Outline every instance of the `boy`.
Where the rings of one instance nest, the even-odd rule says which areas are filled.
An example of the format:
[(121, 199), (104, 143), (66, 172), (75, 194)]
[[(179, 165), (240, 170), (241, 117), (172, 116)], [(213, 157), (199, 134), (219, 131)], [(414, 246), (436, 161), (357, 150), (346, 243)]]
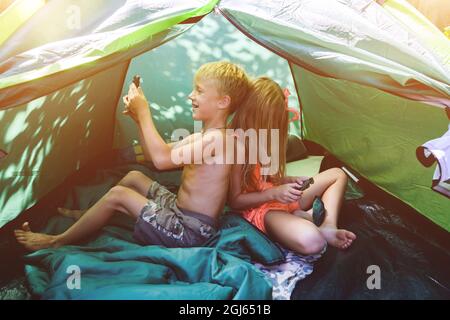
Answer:
[[(123, 98), (126, 107), (124, 114), (130, 115), (138, 126), (140, 138), (146, 160), (153, 162), (157, 169), (162, 170), (184, 167), (178, 195), (173, 194), (155, 181), (136, 171), (130, 172), (81, 217), (77, 222), (62, 234), (54, 235), (39, 234), (31, 232), (28, 223), (24, 223), (21, 230), (15, 230), (16, 239), (30, 251), (75, 243), (102, 228), (116, 211), (122, 212), (136, 219), (134, 237), (143, 244), (163, 245), (167, 247), (185, 247), (200, 246), (216, 232), (216, 220), (223, 210), (227, 195), (229, 178), (230, 166), (225, 164), (225, 151), (220, 151), (213, 155), (219, 159), (218, 163), (208, 164), (203, 161), (194, 161), (195, 155), (203, 154), (203, 149), (216, 139), (223, 139), (227, 118), (244, 100), (250, 85), (248, 78), (242, 69), (230, 62), (214, 62), (203, 65), (196, 73), (193, 92), (189, 96), (193, 109), (193, 118), (203, 122), (203, 132), (188, 136), (179, 143), (166, 144), (155, 128), (148, 103), (141, 88), (132, 83), (127, 96)], [(180, 152), (191, 156), (180, 162), (177, 156)]]

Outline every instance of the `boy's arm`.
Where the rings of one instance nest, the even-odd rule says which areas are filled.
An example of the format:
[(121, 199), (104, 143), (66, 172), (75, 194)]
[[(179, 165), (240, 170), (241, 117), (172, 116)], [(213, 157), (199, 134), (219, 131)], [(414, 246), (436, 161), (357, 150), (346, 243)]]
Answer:
[[(152, 161), (155, 166), (158, 170), (166, 170), (181, 167), (184, 165), (193, 163), (194, 155), (197, 154), (203, 155), (202, 149), (211, 142), (210, 137), (206, 135), (204, 139), (201, 135), (197, 137), (193, 135), (187, 137), (181, 141), (171, 144), (167, 144), (162, 138), (154, 125), (148, 103), (140, 87), (138, 88), (132, 83), (128, 94), (124, 99), (126, 106), (125, 114), (129, 114), (136, 122), (138, 126), (139, 136), (144, 156), (148, 160)], [(172, 158), (173, 152), (181, 152), (192, 156), (188, 158), (177, 157), (178, 161), (174, 162)]]
[[(163, 167), (164, 158), (170, 157), (170, 146), (166, 144), (157, 131), (152, 121), (143, 120), (144, 116), (141, 116), (138, 123), (139, 138), (142, 148), (144, 156), (147, 161), (152, 161), (156, 168), (163, 171), (162, 165)], [(151, 119), (151, 114), (149, 114), (147, 119)]]
[(160, 170), (166, 169), (166, 164), (168, 157), (170, 160), (170, 147), (162, 138), (154, 125), (148, 103), (143, 93), (141, 88), (136, 88), (135, 84), (131, 83), (126, 102), (124, 98), (126, 105), (126, 112), (131, 114), (132, 117), (138, 125), (139, 138), (142, 148), (144, 156), (147, 161), (152, 161), (156, 168)]
[(173, 142), (168, 143), (168, 145), (171, 147), (169, 148), (179, 147), (187, 144), (193, 142), (194, 138), (196, 138), (196, 134), (194, 133), (195, 134), (191, 134), (188, 136), (179, 141)]

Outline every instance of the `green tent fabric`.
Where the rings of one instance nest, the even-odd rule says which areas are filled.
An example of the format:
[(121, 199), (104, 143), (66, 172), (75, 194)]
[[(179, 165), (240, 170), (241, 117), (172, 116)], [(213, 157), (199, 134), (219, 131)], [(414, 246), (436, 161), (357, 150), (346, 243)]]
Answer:
[[(42, 97), (16, 107), (0, 111), (0, 122), (5, 125), (0, 127), (0, 148), (8, 152), (8, 157), (3, 160), (0, 172), (0, 208), (0, 225), (4, 225), (25, 210), (38, 202), (43, 196), (62, 183), (67, 176), (86, 165), (89, 160), (110, 152), (112, 148), (129, 148), (139, 136), (132, 120), (122, 115), (123, 106), (120, 97), (127, 93), (129, 83), (135, 74), (141, 74), (143, 81), (142, 86), (151, 102), (154, 121), (160, 133), (166, 140), (170, 141), (172, 132), (177, 128), (185, 128), (191, 132), (199, 129), (198, 123), (192, 121), (191, 107), (186, 98), (192, 87), (192, 78), (197, 68), (203, 63), (219, 59), (238, 61), (252, 74), (255, 67), (261, 72), (273, 77), (283, 86), (291, 87), (292, 95), (289, 100), (291, 106), (298, 107), (294, 84), (286, 61), (258, 45), (240, 33), (220, 15), (208, 15), (190, 29), (188, 24), (177, 25), (172, 28), (187, 30), (180, 36), (152, 50), (56, 91), (50, 95)], [(291, 123), (291, 133), (298, 132), (299, 123)], [(61, 161), (61, 154), (69, 158)]]
[[(167, 141), (176, 127), (196, 131), (186, 99), (193, 73), (202, 63), (223, 58), (243, 64), (252, 75), (266, 74), (296, 91), (289, 103), (302, 108), (302, 124), (291, 124), (290, 132), (321, 145), (358, 174), (412, 207), (446, 231), (450, 231), (450, 201), (429, 189), (435, 167), (422, 168), (415, 157), (415, 148), (424, 142), (442, 135), (448, 123), (443, 110), (450, 102), (450, 41), (404, 0), (374, 1), (370, 0), (214, 1), (172, 1), (68, 0), (40, 2), (27, 7), (29, 1), (19, 0), (0, 16), (0, 146), (8, 155), (0, 161), (0, 227), (11, 222), (91, 161), (111, 154), (112, 149), (129, 148), (137, 137), (135, 129), (121, 114), (121, 98), (135, 73), (143, 75), (143, 88), (151, 99), (153, 116), (159, 131)], [(278, 249), (258, 232), (237, 217), (227, 217), (221, 234), (208, 247), (179, 250), (139, 246), (132, 241), (129, 224), (116, 221), (82, 245), (39, 251), (25, 257), (27, 278), (34, 295), (49, 299), (269, 299), (271, 290), (269, 282), (250, 264), (250, 260), (273, 262), (280, 258)], [(359, 241), (350, 254), (330, 250), (313, 275), (293, 294), (297, 298), (329, 298), (448, 297), (448, 276), (444, 269), (448, 262), (447, 245), (423, 229), (402, 222), (401, 212), (380, 209), (378, 205), (363, 200), (344, 204), (343, 223), (358, 234)], [(368, 262), (383, 266), (388, 284), (377, 294), (361, 288)], [(85, 273), (81, 290), (67, 290), (67, 268), (76, 263)], [(73, 222), (57, 216), (51, 220), (45, 231), (58, 233)], [(72, 208), (87, 208), (96, 200), (92, 197), (73, 199)], [(84, 192), (104, 194), (105, 185), (93, 190), (87, 187)], [(303, 174), (297, 164), (289, 164), (290, 170)], [(179, 171), (168, 180), (177, 185)], [(406, 283), (411, 290), (408, 296), (401, 293)], [(312, 158), (311, 166), (320, 166), (320, 160)], [(439, 287), (445, 293), (427, 291)], [(95, 167), (102, 168), (105, 164), (98, 160)], [(84, 18), (77, 28), (79, 13)], [(234, 27), (243, 32), (238, 37)]]
[(443, 108), (450, 105), (450, 43), (446, 37), (405, 1), (386, 1), (383, 8), (377, 2), (368, 0), (327, 3), (305, 1), (293, 2), (281, 8), (278, 2), (267, 2), (264, 7), (256, 9), (251, 4), (239, 5), (237, 0), (221, 1), (220, 11), (242, 31), (273, 51), (287, 58), (290, 62), (304, 116), (304, 137), (320, 144), (359, 173), (389, 193), (399, 198), (448, 231), (450, 230), (450, 220), (447, 215), (450, 210), (450, 201), (430, 189), (430, 181), (434, 168), (423, 169), (416, 159), (415, 149), (424, 142), (442, 136), (447, 130), (448, 121)]
[[(217, 1), (203, 1), (192, 3), (163, 1), (159, 3), (143, 2), (137, 4), (119, 1), (67, 1), (51, 2), (33, 16), (33, 20), (6, 40), (2, 45), (3, 49), (0, 58), (3, 62), (0, 67), (2, 78), (0, 85), (1, 101), (0, 108), (11, 107), (31, 100), (35, 97), (42, 96), (128, 59), (157, 46), (182, 32), (187, 27), (172, 27), (188, 19), (203, 15), (209, 12)], [(66, 21), (72, 17), (56, 14), (66, 8), (76, 9), (75, 15), (86, 20), (83, 24), (84, 28), (75, 24), (71, 25)], [(54, 30), (54, 21), (48, 19), (48, 15), (59, 18), (58, 24), (63, 27), (45, 37), (37, 36), (50, 27)], [(27, 46), (34, 43), (39, 49), (35, 50), (23, 47), (22, 42)], [(7, 19), (10, 13), (7, 9), (0, 18)], [(36, 39), (42, 39), (35, 43)]]
[[(207, 247), (195, 248), (166, 248), (159, 246), (139, 246), (132, 238), (132, 225), (123, 221), (121, 227), (111, 226), (104, 228), (101, 234), (81, 246), (67, 246), (57, 249), (40, 250), (25, 257), (26, 271), (32, 294), (44, 299), (150, 299), (154, 300), (163, 299), (186, 300), (235, 299), (243, 300), (254, 299), (272, 299), (272, 286), (262, 273), (251, 264), (252, 260), (267, 264), (282, 260), (283, 256), (279, 248), (239, 216), (227, 215), (223, 218), (221, 230), (209, 243)], [(62, 232), (74, 221), (68, 218), (59, 217), (52, 220), (45, 231), (49, 233)], [(68, 275), (75, 264), (82, 271), (79, 289), (74, 289), (68, 285)]]
[[(436, 29), (432, 34), (441, 41), (445, 51), (441, 52), (440, 48), (426, 47), (420, 42), (423, 31), (414, 29), (419, 35), (413, 34), (375, 1), (368, 0), (346, 1), (299, 1), (281, 4), (281, 1), (268, 1), (263, 5), (250, 2), (243, 4), (236, 0), (221, 1), (219, 8), (226, 17), (243, 31), (277, 53), (284, 56), (290, 61), (317, 74), (327, 77), (347, 80), (386, 91), (401, 96), (440, 105), (449, 105), (450, 55), (450, 45), (444, 35)], [(411, 6), (409, 16), (418, 14)], [(388, 3), (402, 1), (386, 1)]]
[[(193, 23), (185, 20), (203, 15), (211, 10), (214, 2), (202, 1), (191, 3), (154, 2), (126, 3), (122, 1), (51, 1), (31, 16), (1, 44), (0, 57), (0, 104), (7, 109), (0, 110), (0, 149), (8, 154), (7, 159), (1, 160), (0, 181), (0, 227), (13, 219), (63, 182), (66, 177), (100, 155), (110, 152), (113, 143), (116, 119), (114, 108), (119, 100), (130, 58), (157, 46), (187, 30)], [(75, 8), (83, 18), (81, 28), (74, 28), (66, 22), (71, 13), (67, 8)], [(6, 10), (0, 16), (0, 21), (6, 21), (16, 14), (16, 10)], [(64, 154), (70, 157), (62, 162), (58, 156)], [(97, 95), (100, 91), (108, 94)], [(47, 17), (55, 17), (56, 21)], [(45, 31), (46, 36), (40, 36)]]
[[(423, 143), (440, 136), (447, 131), (448, 121), (441, 109), (423, 105), (419, 102), (406, 100), (377, 90), (347, 81), (320, 77), (298, 66), (293, 66), (294, 74), (302, 98), (305, 123), (306, 138), (320, 144), (361, 175), (367, 178), (384, 190), (412, 206), (431, 220), (450, 231), (450, 224), (448, 213), (450, 209), (450, 200), (430, 189), (430, 178), (433, 174), (435, 168), (425, 168), (416, 160), (416, 148)], [(331, 115), (335, 121), (331, 124), (320, 120)], [(335, 101), (331, 105), (328, 101)]]
[[(214, 8), (248, 37), (289, 61), (303, 113), (303, 127), (297, 134), (322, 145), (360, 174), (409, 205), (446, 230), (450, 230), (450, 219), (444, 215), (450, 211), (449, 200), (429, 190), (434, 168), (420, 168), (413, 151), (418, 145), (445, 133), (446, 123), (443, 107), (450, 105), (450, 44), (447, 38), (404, 0), (373, 1), (369, 0), (343, 1), (240, 1), (234, 0), (179, 2), (167, 1), (135, 2), (111, 1), (75, 1), (66, 0), (48, 2), (23, 16), (22, 20), (7, 26), (0, 48), (0, 149), (9, 154), (0, 163), (0, 227), (8, 223), (58, 185), (69, 175), (100, 154), (107, 152), (113, 145), (131, 143), (128, 139), (116, 142), (121, 120), (115, 118), (112, 109), (120, 104), (120, 96), (132, 75), (127, 72), (135, 57), (181, 35)], [(17, 15), (18, 5), (0, 14), (0, 26)], [(68, 8), (71, 24), (67, 25), (67, 16), (56, 14)], [(186, 110), (178, 108), (172, 115), (175, 119)], [(84, 23), (77, 27), (77, 15), (82, 14)], [(99, 96), (95, 92), (107, 90), (108, 96)], [(59, 160), (63, 154), (70, 160), (63, 162)], [(45, 38), (35, 35), (47, 30)], [(194, 69), (199, 66), (194, 63), (188, 67)], [(164, 119), (167, 113), (161, 113), (161, 123)]]

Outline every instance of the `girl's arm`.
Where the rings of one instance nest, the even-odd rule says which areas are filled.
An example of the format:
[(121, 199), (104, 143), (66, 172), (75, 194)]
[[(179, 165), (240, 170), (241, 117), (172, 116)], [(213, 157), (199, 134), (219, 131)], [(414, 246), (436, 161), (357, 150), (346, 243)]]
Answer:
[(229, 196), (229, 204), (231, 208), (238, 210), (245, 210), (254, 207), (256, 207), (266, 202), (273, 200), (272, 195), (270, 189), (260, 192), (242, 193), (241, 186), (241, 171), (244, 165), (232, 165), (231, 176)]
[(259, 192), (242, 193), (241, 186), (241, 175), (242, 165), (232, 165), (229, 198), (229, 203), (230, 207), (236, 210), (244, 210), (257, 207), (267, 202), (274, 200), (284, 203), (289, 203), (298, 200), (302, 193), (294, 188), (295, 183), (286, 184), (278, 186)]

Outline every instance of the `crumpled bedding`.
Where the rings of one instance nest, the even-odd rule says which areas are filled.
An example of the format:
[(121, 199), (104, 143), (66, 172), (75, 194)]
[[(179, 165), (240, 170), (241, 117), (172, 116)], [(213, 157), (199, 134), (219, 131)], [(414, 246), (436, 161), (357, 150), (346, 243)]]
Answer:
[[(132, 221), (124, 222), (122, 217), (115, 218), (110, 225), (78, 246), (66, 246), (56, 249), (47, 249), (38, 251), (25, 256), (27, 278), (33, 295), (43, 299), (172, 299), (178, 300), (241, 299), (272, 299), (272, 286), (263, 273), (253, 266), (252, 261), (268, 264), (282, 261), (283, 256), (279, 248), (239, 216), (229, 214), (223, 217), (221, 231), (203, 247), (193, 248), (166, 248), (159, 246), (143, 246), (136, 244), (132, 238)], [(50, 222), (45, 231), (49, 233), (61, 232), (73, 223), (72, 219), (64, 217), (55, 217)], [(74, 278), (78, 271), (79, 281)]]

